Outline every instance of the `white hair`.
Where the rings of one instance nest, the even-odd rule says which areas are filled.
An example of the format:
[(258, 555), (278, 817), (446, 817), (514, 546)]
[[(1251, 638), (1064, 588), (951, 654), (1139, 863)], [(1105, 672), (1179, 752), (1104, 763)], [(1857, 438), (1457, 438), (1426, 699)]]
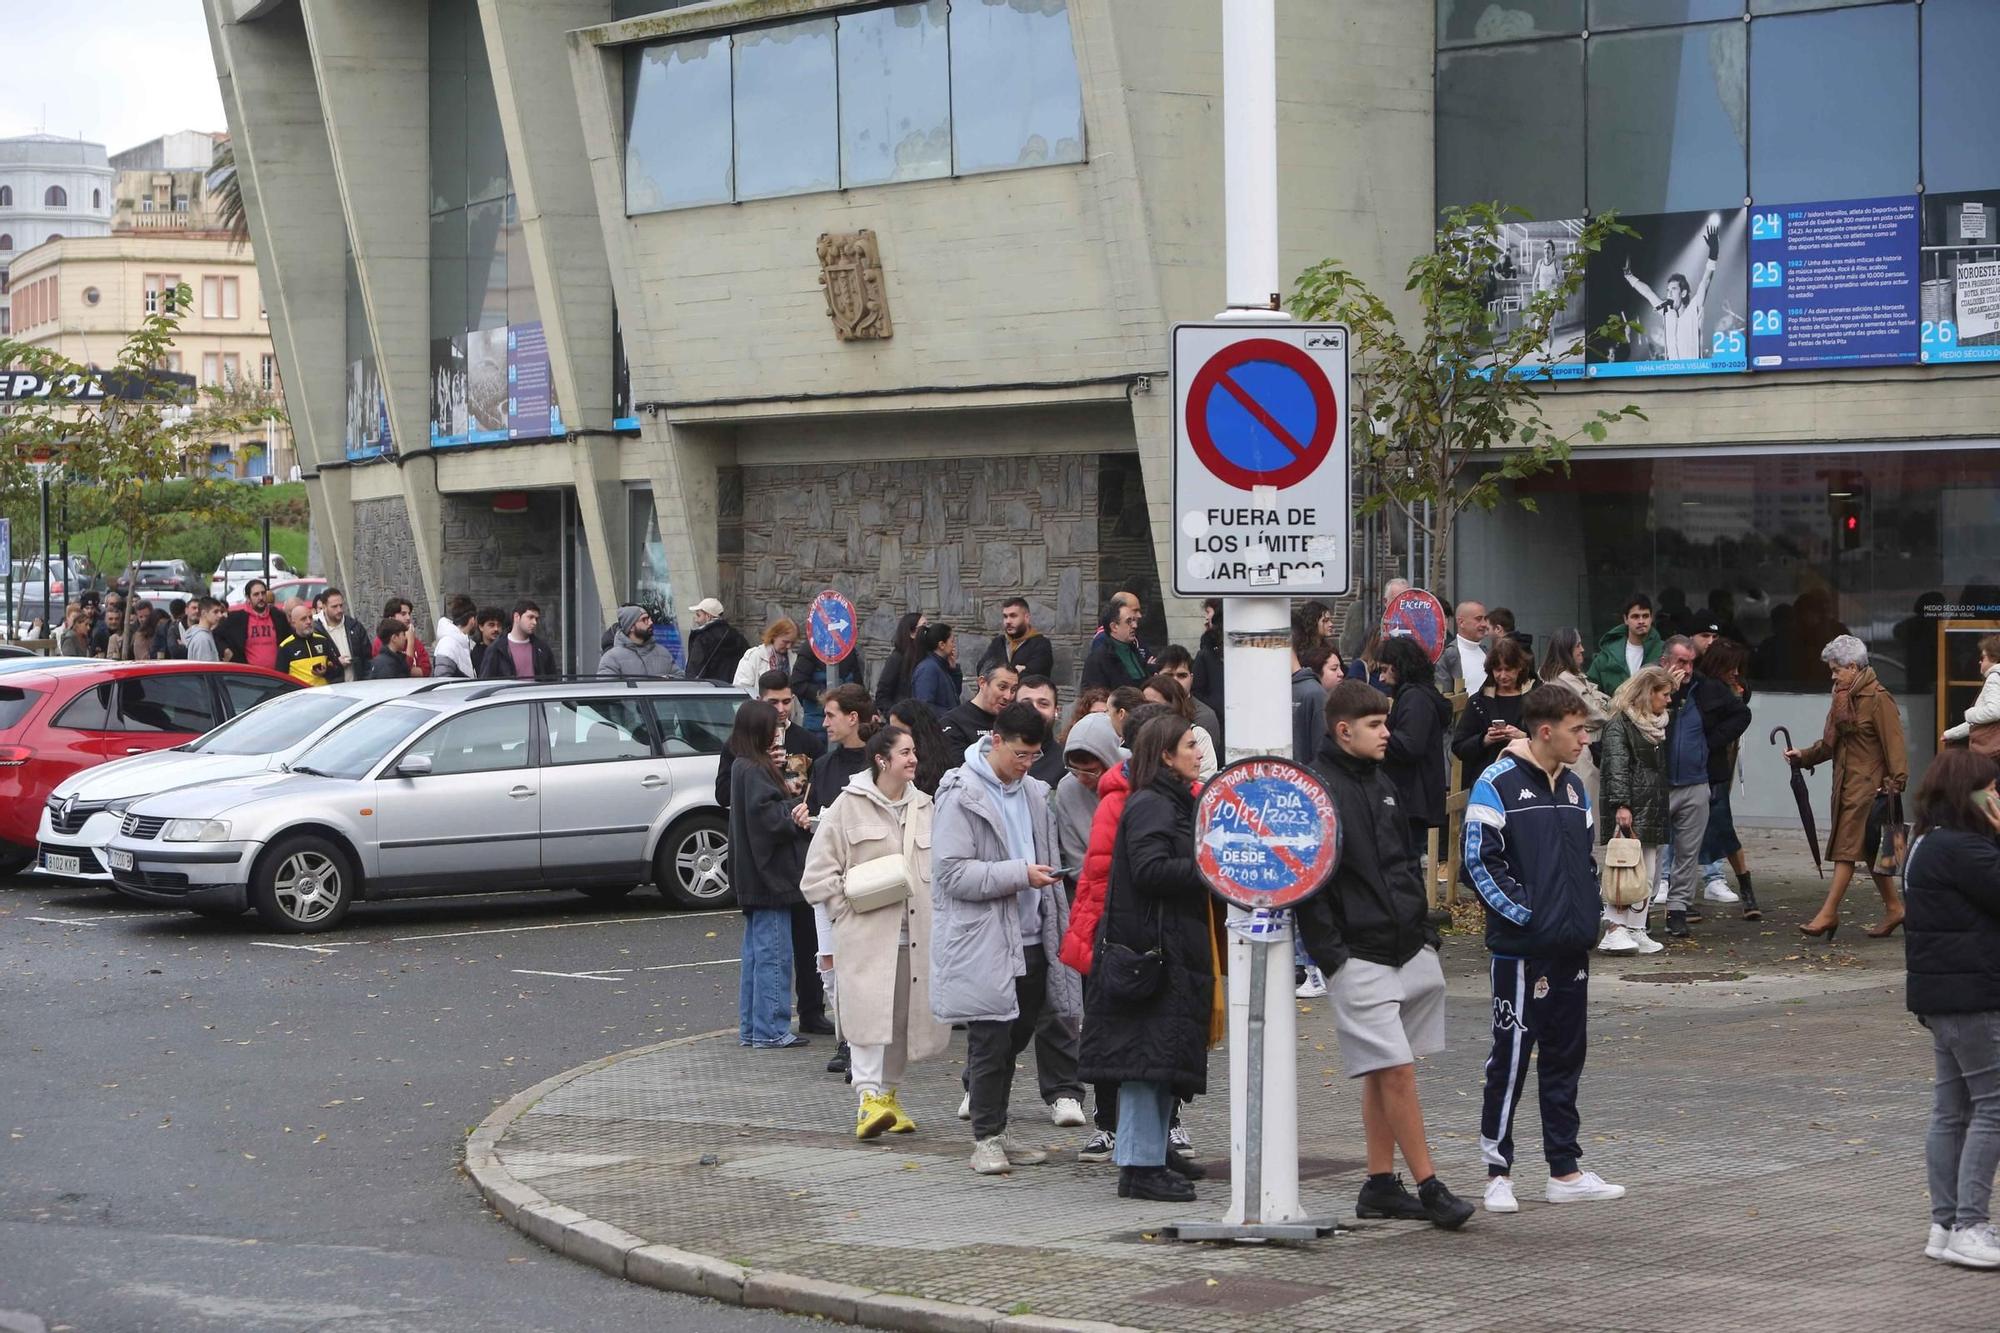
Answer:
[(1868, 665), (1869, 657), (1866, 645), (1854, 635), (1843, 634), (1834, 638), (1826, 645), (1821, 654), (1822, 661), (1832, 665), (1862, 668)]

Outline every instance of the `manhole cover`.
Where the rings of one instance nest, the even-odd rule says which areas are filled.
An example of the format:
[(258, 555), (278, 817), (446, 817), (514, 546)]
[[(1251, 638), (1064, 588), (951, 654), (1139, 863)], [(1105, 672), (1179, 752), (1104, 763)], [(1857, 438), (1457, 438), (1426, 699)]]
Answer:
[(1728, 982), (1746, 979), (1748, 973), (1737, 972), (1662, 972), (1645, 974), (1627, 975), (1621, 979), (1629, 981), (1670, 984), (1680, 984), (1710, 982)]
[(1268, 1313), (1315, 1298), (1331, 1294), (1331, 1288), (1273, 1279), (1223, 1278), (1211, 1287), (1205, 1279), (1197, 1279), (1139, 1294), (1135, 1299), (1145, 1303), (1175, 1307), (1223, 1311), (1254, 1315)]

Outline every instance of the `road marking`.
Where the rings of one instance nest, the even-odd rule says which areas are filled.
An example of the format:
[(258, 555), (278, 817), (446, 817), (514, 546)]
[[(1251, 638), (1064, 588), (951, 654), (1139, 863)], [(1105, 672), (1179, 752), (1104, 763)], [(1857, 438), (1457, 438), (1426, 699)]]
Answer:
[(336, 953), (339, 946), (335, 945), (316, 945), (294, 944), (266, 941), (252, 941), (255, 946), (315, 952), (319, 954), (328, 955)]
[(591, 919), (526, 926), (429, 933), (390, 938), (386, 941), (360, 941), (365, 942), (409, 942), (436, 939), (551, 930), (608, 925), (684, 920), (721, 915), (741, 915), (733, 910), (726, 909), (716, 911), (664, 914), (635, 918)]
[[(631, 967), (612, 967), (570, 972), (530, 969), (511, 969), (515, 974), (598, 981), (621, 981), (631, 979), (623, 974), (636, 970)], [(719, 959), (647, 966), (636, 969), (642, 971), (678, 970), (740, 964), (739, 956)]]
[(721, 959), (663, 965), (655, 965), (644, 967), (640, 970), (650, 971), (659, 970), (678, 970), (682, 969), (737, 964), (741, 962), (740, 956)]

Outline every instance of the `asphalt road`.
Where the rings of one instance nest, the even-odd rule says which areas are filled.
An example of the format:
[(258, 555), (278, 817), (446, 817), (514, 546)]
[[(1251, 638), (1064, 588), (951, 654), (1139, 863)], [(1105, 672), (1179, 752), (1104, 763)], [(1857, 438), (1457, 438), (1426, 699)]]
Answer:
[(0, 1327), (102, 1333), (320, 1330), (473, 1331), (606, 1329), (755, 1330), (798, 1328), (804, 1321), (737, 1310), (628, 1285), (544, 1250), (499, 1220), (458, 1169), (464, 1137), (498, 1103), (543, 1078), (611, 1052), (734, 1024), (742, 923), (736, 914), (669, 911), (649, 889), (609, 905), (554, 892), (362, 905), (332, 935), (273, 936), (251, 916), (221, 922), (126, 903), (110, 894), (27, 879), (0, 882), (0, 1265)]

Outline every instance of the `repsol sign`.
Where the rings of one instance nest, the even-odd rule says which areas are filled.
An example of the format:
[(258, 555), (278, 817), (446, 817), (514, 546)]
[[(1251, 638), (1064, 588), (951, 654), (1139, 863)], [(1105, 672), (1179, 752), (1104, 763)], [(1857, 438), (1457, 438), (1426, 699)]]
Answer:
[(102, 380), (93, 375), (75, 374), (52, 376), (28, 371), (0, 370), (0, 403), (40, 398), (54, 398), (84, 402), (102, 401), (106, 395)]

